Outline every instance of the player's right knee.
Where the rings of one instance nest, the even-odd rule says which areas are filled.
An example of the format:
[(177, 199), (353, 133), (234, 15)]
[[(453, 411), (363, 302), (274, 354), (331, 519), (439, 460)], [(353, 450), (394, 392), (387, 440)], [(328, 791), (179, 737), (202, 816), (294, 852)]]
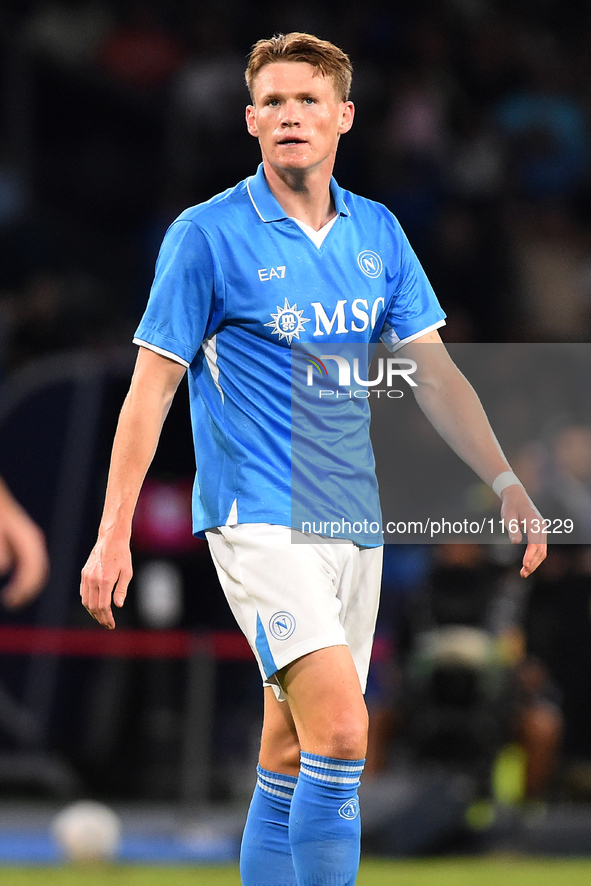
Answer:
[(300, 747), (299, 742), (295, 741), (281, 749), (280, 754), (280, 760), (282, 771), (290, 771), (299, 768), (300, 760)]
[(297, 740), (284, 741), (271, 744), (263, 744), (261, 748), (260, 763), (263, 768), (273, 772), (280, 772), (297, 776), (300, 764), (300, 746)]

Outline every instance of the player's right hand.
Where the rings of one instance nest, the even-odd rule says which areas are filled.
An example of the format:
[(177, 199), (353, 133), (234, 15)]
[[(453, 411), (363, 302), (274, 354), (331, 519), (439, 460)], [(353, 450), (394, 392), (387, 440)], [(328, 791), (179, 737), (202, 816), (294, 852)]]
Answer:
[(100, 536), (82, 571), (80, 593), (83, 605), (94, 619), (100, 624), (110, 630), (116, 627), (111, 604), (121, 608), (125, 601), (128, 586), (132, 576), (131, 556), (128, 539), (123, 540)]

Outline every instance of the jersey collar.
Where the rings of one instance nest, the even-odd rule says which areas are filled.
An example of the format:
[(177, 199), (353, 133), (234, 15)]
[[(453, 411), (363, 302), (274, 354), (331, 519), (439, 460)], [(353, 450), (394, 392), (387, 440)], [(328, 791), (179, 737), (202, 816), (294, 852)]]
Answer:
[[(250, 199), (256, 212), (263, 222), (267, 223), (281, 220), (288, 217), (274, 196), (270, 189), (265, 177), (263, 163), (258, 166), (257, 173), (246, 180), (246, 185)], [(330, 189), (338, 215), (349, 216), (350, 214), (343, 197), (343, 191), (332, 176), (330, 184)]]

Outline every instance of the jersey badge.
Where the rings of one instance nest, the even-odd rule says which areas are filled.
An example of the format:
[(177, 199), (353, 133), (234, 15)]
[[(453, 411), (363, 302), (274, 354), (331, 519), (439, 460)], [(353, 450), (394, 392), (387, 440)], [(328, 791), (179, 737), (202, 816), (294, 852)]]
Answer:
[(376, 252), (369, 250), (363, 250), (357, 257), (357, 261), (360, 268), (367, 277), (374, 278), (379, 277), (383, 269), (383, 263), (381, 258)]
[(271, 312), (272, 321), (265, 324), (268, 327), (272, 327), (272, 334), (279, 335), (279, 341), (285, 338), (290, 346), (294, 337), (299, 339), (300, 334), (304, 329), (304, 324), (309, 322), (309, 318), (303, 318), (303, 310), (297, 310), (297, 304), (290, 306), (286, 297), (283, 308), (277, 305), (277, 313)]

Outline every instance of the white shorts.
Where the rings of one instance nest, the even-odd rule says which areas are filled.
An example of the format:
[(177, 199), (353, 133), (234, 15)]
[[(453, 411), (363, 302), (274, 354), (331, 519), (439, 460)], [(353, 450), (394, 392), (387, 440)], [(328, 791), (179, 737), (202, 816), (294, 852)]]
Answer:
[[(383, 548), (360, 548), (352, 542), (331, 543), (316, 535), (317, 542), (288, 527), (263, 522), (220, 527), (205, 533), (221, 585), (235, 618), (251, 646), (266, 685), (272, 685), (278, 698), (283, 698), (275, 673), (300, 657), (318, 649), (346, 644), (350, 649), (359, 677), (361, 688), (365, 690), (379, 600)], [(306, 539), (305, 543), (291, 543), (294, 534)]]

